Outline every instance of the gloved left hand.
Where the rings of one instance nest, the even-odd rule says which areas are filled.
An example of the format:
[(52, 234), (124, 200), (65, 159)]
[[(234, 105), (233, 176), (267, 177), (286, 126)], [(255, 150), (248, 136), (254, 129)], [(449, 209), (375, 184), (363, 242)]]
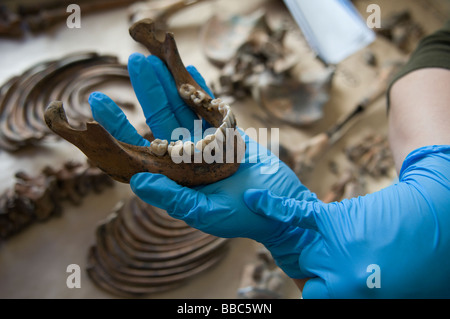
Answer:
[(304, 274), (312, 278), (306, 282), (303, 291), (303, 298), (450, 298), (450, 213), (450, 145), (433, 145), (420, 148), (410, 153), (405, 160), (397, 183), (366, 196), (326, 204), (320, 201), (301, 201), (274, 193), (268, 190), (246, 190), (244, 200), (255, 213), (288, 225), (316, 231), (321, 235), (312, 243), (300, 248), (302, 252), (299, 263)]
[[(279, 194), (301, 200), (316, 200), (316, 196), (300, 183), (296, 175), (274, 155), (261, 146), (255, 147), (256, 142), (240, 131), (247, 145), (245, 159), (235, 174), (221, 181), (194, 189), (181, 186), (163, 175), (147, 173), (139, 173), (132, 177), (130, 184), (136, 195), (146, 202), (167, 211), (172, 217), (183, 220), (191, 226), (210, 234), (225, 238), (240, 237), (251, 238), (263, 244), (268, 248), (278, 265), (292, 278), (305, 278), (304, 274), (299, 270), (298, 261), (301, 250), (296, 248), (304, 246), (318, 236), (316, 232), (286, 225), (255, 214), (249, 210), (243, 200), (243, 195), (246, 189), (263, 187)], [(197, 117), (179, 96), (172, 76), (162, 62), (154, 56), (145, 57), (139, 54), (130, 55), (128, 67), (132, 85), (146, 117), (146, 121), (156, 138), (169, 140), (174, 129), (183, 127), (192, 131)], [(116, 138), (124, 142), (142, 146), (149, 146), (148, 142), (140, 136), (117, 105), (102, 93), (93, 93), (89, 98), (94, 118), (101, 124)], [(194, 67), (186, 68), (200, 86), (213, 96), (207, 87), (204, 80)], [(263, 174), (273, 164), (278, 165), (278, 170), (272, 174)]]

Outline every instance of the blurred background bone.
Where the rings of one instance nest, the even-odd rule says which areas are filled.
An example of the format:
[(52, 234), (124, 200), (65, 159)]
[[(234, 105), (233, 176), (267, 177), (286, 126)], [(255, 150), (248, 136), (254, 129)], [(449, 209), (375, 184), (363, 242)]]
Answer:
[[(61, 99), (70, 106), (67, 110), (68, 115), (75, 127), (80, 127), (84, 122), (92, 119), (88, 98), (90, 93), (106, 83), (111, 82), (119, 83), (124, 86), (130, 87), (128, 73), (125, 65), (119, 63), (117, 57), (110, 55), (100, 55), (94, 52), (79, 52), (56, 59), (40, 62), (20, 74), (12, 77), (0, 87), (0, 148), (6, 151), (13, 152), (26, 147), (37, 144), (51, 133), (44, 123), (43, 115), (49, 99)], [(124, 102), (120, 105), (125, 108), (134, 107), (133, 102)]]
[(35, 222), (42, 222), (47, 220), (52, 217), (61, 215), (63, 210), (63, 202), (68, 201), (75, 205), (80, 206), (84, 197), (92, 192), (99, 193), (103, 191), (107, 188), (113, 186), (113, 181), (96, 167), (92, 167), (88, 162), (83, 163), (75, 162), (66, 162), (61, 169), (56, 169), (52, 167), (46, 167), (38, 176), (32, 176), (22, 171), (16, 173), (16, 182), (13, 188), (7, 190), (0, 195), (0, 240), (4, 240), (18, 233)]
[[(75, 1), (68, 0), (50, 0), (41, 2), (27, 2), (18, 4), (15, 11), (4, 5), (0, 5), (0, 36), (19, 38), (23, 37), (29, 32), (36, 34), (48, 31), (51, 28), (67, 20), (67, 7)], [(139, 0), (80, 0), (75, 2), (80, 8), (84, 14), (89, 14), (128, 6)]]
[(143, 297), (176, 288), (191, 278), (207, 270), (219, 262), (226, 254), (228, 240), (208, 235), (190, 227), (183, 222), (170, 217), (167, 213), (145, 203), (136, 197), (119, 203), (109, 217), (99, 225), (96, 231), (96, 243), (89, 249), (87, 273), (97, 286), (115, 295), (125, 297)]
[(129, 7), (129, 21), (131, 25), (140, 20), (148, 18), (152, 20), (155, 25), (155, 29), (160, 31), (164, 31), (168, 30), (169, 26), (169, 19), (173, 17), (177, 13), (186, 8), (205, 2), (215, 0), (155, 0), (151, 1), (144, 1), (138, 2), (134, 4)]
[(257, 252), (254, 261), (249, 263), (243, 268), (240, 286), (237, 292), (238, 299), (279, 299), (286, 298), (286, 284), (290, 279), (276, 265), (269, 251), (265, 247), (261, 247)]
[(286, 45), (286, 38), (289, 23), (292, 27), (293, 21), (288, 19), (273, 21), (268, 10), (260, 9), (245, 15), (233, 15), (229, 17), (213, 16), (202, 29), (202, 46), (206, 56), (213, 64), (220, 68), (220, 74), (218, 82), (214, 87), (216, 95), (226, 100), (244, 99), (249, 96), (254, 98), (268, 115), (287, 123), (301, 126), (308, 125), (318, 120), (323, 116), (322, 111), (323, 105), (328, 101), (330, 88), (334, 72), (334, 67), (325, 68), (319, 72), (307, 74), (300, 73), (294, 70), (302, 58), (296, 51)]

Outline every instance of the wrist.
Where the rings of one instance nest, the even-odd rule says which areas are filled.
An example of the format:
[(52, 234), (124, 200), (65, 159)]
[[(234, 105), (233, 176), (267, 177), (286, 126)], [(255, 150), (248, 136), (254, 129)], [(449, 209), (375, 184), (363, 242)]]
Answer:
[(299, 259), (302, 251), (301, 247), (302, 247), (315, 241), (318, 235), (315, 231), (306, 230), (299, 228), (290, 226), (275, 238), (261, 243), (269, 250), (278, 267), (284, 271), (290, 278), (299, 279), (307, 278), (309, 276), (303, 273), (300, 266)]

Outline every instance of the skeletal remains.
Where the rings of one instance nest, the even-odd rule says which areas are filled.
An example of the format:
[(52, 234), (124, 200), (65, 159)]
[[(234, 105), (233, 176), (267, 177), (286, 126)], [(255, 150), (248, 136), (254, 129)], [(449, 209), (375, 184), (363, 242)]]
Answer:
[[(88, 102), (88, 95), (98, 86), (112, 83), (126, 87), (130, 87), (129, 78), (126, 66), (118, 62), (117, 56), (102, 55), (92, 52), (81, 52), (64, 56), (58, 59), (45, 61), (36, 64), (26, 70), (20, 75), (12, 77), (0, 87), (0, 148), (7, 151), (12, 152), (38, 143), (51, 134), (44, 121), (44, 111), (49, 100), (58, 99), (70, 105), (67, 112), (75, 126), (79, 126), (86, 121), (91, 120), (92, 116)], [(122, 105), (130, 105), (130, 103), (122, 103)]]
[[(67, 21), (70, 16), (71, 12), (69, 5), (75, 2), (68, 0), (57, 0), (55, 1), (47, 1), (20, 3), (14, 6), (17, 10), (10, 10), (9, 7), (3, 4), (0, 5), (0, 37), (13, 37), (20, 38), (25, 36), (29, 32), (34, 34), (46, 31), (52, 27)], [(80, 0), (75, 3), (80, 6), (80, 11), (84, 15), (91, 13), (102, 12), (109, 10), (126, 6), (139, 1), (137, 0)]]
[(377, 178), (389, 176), (390, 173), (395, 166), (387, 137), (383, 135), (372, 133), (357, 143), (346, 147), (345, 152), (348, 159), (356, 166), (358, 171), (362, 174), (366, 174), (374, 178)]
[(308, 125), (320, 119), (323, 115), (323, 107), (330, 97), (331, 84), (334, 74), (335, 68), (331, 66), (323, 68), (313, 73), (300, 72), (298, 67), (303, 56), (292, 48), (292, 40), (299, 41), (295, 36), (294, 30), (298, 28), (294, 20), (288, 18), (289, 12), (284, 12), (285, 19), (278, 22), (271, 11), (280, 11), (286, 8), (273, 9), (267, 8), (258, 10), (246, 15), (234, 15), (227, 18), (214, 16), (204, 25), (202, 35), (202, 45), (205, 55), (210, 62), (220, 68), (219, 84), (214, 87), (216, 95), (228, 100), (241, 99), (251, 96), (258, 102), (267, 115), (272, 120), (276, 119), (299, 126)]
[(110, 216), (96, 230), (96, 244), (89, 249), (87, 272), (92, 281), (101, 288), (115, 295), (127, 297), (141, 297), (175, 288), (193, 276), (201, 273), (213, 266), (223, 258), (227, 249), (228, 240), (207, 234), (190, 227), (182, 221), (171, 218), (167, 213), (143, 202), (135, 196), (125, 201), (119, 203)]
[(156, 29), (159, 30), (167, 30), (168, 26), (168, 21), (172, 16), (185, 9), (192, 6), (202, 3), (210, 1), (211, 0), (154, 0), (150, 1), (140, 1), (132, 5), (128, 8), (130, 25), (134, 23), (146, 18), (150, 18), (154, 21)]
[(84, 163), (66, 162), (63, 167), (59, 169), (55, 169), (51, 167), (45, 167), (40, 174), (36, 176), (32, 176), (22, 171), (16, 173), (17, 180), (13, 188), (8, 189), (0, 195), (0, 239), (5, 239), (19, 232), (29, 225), (37, 221), (43, 221), (55, 216), (60, 215), (63, 209), (61, 204), (65, 201), (69, 201), (75, 205), (80, 205), (84, 196), (92, 192), (98, 193), (113, 185), (112, 179), (95, 167), (92, 167), (88, 162)]
[(283, 298), (284, 293), (283, 291), (289, 279), (278, 266), (277, 267), (275, 262), (269, 251), (264, 246), (257, 251), (257, 259), (245, 265), (242, 272), (241, 282), (237, 294), (239, 299), (276, 299)]
[[(214, 134), (209, 134), (195, 144), (191, 141), (184, 142), (180, 141), (173, 142), (157, 139), (153, 140), (150, 147), (141, 147), (121, 142), (115, 139), (97, 122), (87, 122), (85, 130), (74, 129), (69, 124), (61, 101), (52, 101), (44, 113), (45, 121), (50, 129), (79, 148), (93, 163), (113, 178), (118, 181), (127, 183), (134, 174), (141, 172), (149, 172), (162, 174), (185, 186), (193, 186), (212, 183), (228, 177), (238, 169), (245, 149), (243, 140), (236, 128), (236, 121), (229, 105), (218, 99), (214, 99), (198, 85), (185, 68), (178, 52), (173, 34), (167, 32), (164, 42), (157, 40), (155, 34), (156, 30), (153, 21), (149, 19), (144, 19), (130, 27), (130, 35), (137, 41), (146, 46), (151, 53), (164, 61), (173, 76), (180, 95), (189, 107), (216, 129)], [(215, 162), (210, 162), (202, 158), (198, 161), (193, 159), (200, 151), (202, 155), (214, 154)], [(175, 158), (186, 155), (192, 160), (177, 162)]]
[[(7, 6), (0, 3), (0, 37), (14, 37), (18, 38), (23, 37), (30, 31), (34, 34), (47, 31), (51, 28), (66, 21), (70, 18), (71, 12), (69, 5), (74, 3), (72, 0), (55, 0), (36, 3), (21, 3), (16, 6), (14, 11)], [(76, 4), (80, 6), (83, 17), (88, 14), (106, 11), (127, 6), (129, 11), (130, 19), (133, 23), (143, 18), (152, 18), (160, 29), (167, 29), (167, 22), (170, 17), (184, 9), (200, 3), (209, 1), (211, 0), (150, 0), (146, 1), (138, 0), (78, 0)]]

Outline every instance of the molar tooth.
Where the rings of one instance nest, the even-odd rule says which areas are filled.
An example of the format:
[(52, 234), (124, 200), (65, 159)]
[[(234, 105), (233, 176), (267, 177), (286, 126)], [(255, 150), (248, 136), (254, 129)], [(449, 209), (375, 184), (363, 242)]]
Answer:
[(189, 84), (184, 84), (180, 86), (179, 92), (180, 96), (186, 99), (188, 99), (190, 98), (193, 93), (194, 95), (195, 89), (196, 91), (195, 87)]
[(199, 105), (205, 100), (206, 96), (206, 94), (201, 91), (197, 91), (191, 95), (191, 98), (193, 102), (197, 105)]
[(163, 156), (166, 154), (168, 147), (168, 141), (166, 140), (155, 139), (151, 144), (150, 149), (152, 152), (154, 154), (158, 156)]
[(214, 110), (213, 109), (217, 110), (219, 107), (222, 102), (223, 104), (223, 101), (219, 98), (215, 99), (212, 99), (207, 106), (204, 106), (210, 111)]
[(221, 103), (223, 103), (223, 101), (219, 98), (211, 100), (211, 102), (210, 103), (212, 108), (218, 109)]

